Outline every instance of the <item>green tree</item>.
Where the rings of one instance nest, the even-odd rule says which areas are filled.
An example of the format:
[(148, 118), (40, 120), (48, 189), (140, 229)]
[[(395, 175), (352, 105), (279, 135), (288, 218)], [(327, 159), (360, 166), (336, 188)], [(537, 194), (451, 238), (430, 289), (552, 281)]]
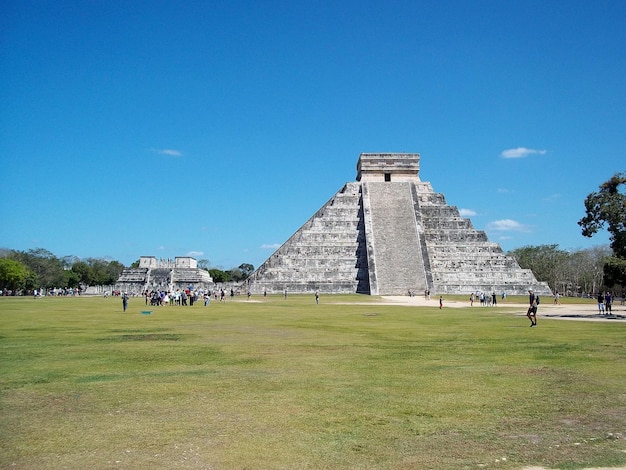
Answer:
[(226, 272), (216, 268), (211, 268), (213, 269), (209, 269), (209, 273), (215, 283), (224, 282), (231, 282), (232, 278), (230, 272)]
[(70, 269), (71, 270), (66, 270), (64, 271), (65, 275), (65, 280), (63, 284), (65, 286), (75, 288), (79, 287), (81, 283), (80, 282), (79, 277), (75, 272)]
[(3, 289), (17, 290), (26, 289), (30, 289), (34, 287), (35, 275), (30, 271), (26, 265), (16, 260), (4, 258), (0, 258), (0, 286)]
[(113, 260), (108, 262), (106, 269), (108, 275), (107, 282), (103, 285), (112, 285), (116, 283), (124, 269), (125, 269), (124, 265), (118, 261)]
[(586, 215), (578, 221), (583, 236), (591, 237), (606, 226), (610, 234), (611, 246), (613, 256), (608, 258), (604, 266), (605, 282), (608, 285), (618, 284), (624, 286), (626, 277), (626, 226), (626, 173), (616, 173), (613, 177), (600, 185), (599, 190), (588, 195), (584, 202)]
[(90, 285), (91, 279), (91, 271), (90, 267), (85, 261), (79, 261), (72, 264), (71, 270), (75, 275), (78, 279), (78, 282), (84, 285)]
[(531, 270), (538, 281), (543, 281), (547, 282), (552, 290), (557, 291), (564, 281), (569, 252), (559, 249), (557, 244), (552, 245), (526, 246), (514, 250), (508, 253), (509, 256), (513, 256), (522, 268)]
[(84, 261), (77, 261), (72, 267), (72, 271), (78, 274), (81, 284), (88, 286), (97, 285), (112, 285), (116, 282), (124, 268), (120, 262), (97, 258), (88, 258)]
[(609, 287), (626, 286), (626, 259), (615, 257), (608, 257), (604, 266), (604, 284)]
[(11, 257), (25, 264), (36, 276), (36, 283), (41, 287), (65, 287), (66, 275), (61, 260), (57, 258), (54, 254), (49, 251), (42, 248), (38, 248), (25, 251), (13, 251)]
[(615, 256), (626, 259), (626, 194), (624, 190), (626, 186), (626, 174), (618, 173), (606, 182), (600, 185), (599, 191), (589, 194), (585, 200), (586, 216), (580, 219), (578, 223), (581, 227), (583, 236), (591, 237), (606, 225), (611, 237), (611, 247)]
[(239, 282), (246, 278), (244, 276), (243, 274), (239, 268), (232, 268), (227, 272), (230, 274), (231, 280), (235, 282)]
[(240, 282), (248, 278), (248, 277), (254, 270), (253, 265), (244, 263), (237, 267), (231, 268), (228, 272), (230, 275), (232, 281), (236, 282)]
[(107, 264), (108, 264), (105, 260), (94, 258), (89, 258), (86, 260), (90, 268), (91, 273), (91, 277), (90, 281), (87, 285), (104, 285), (111, 284), (109, 275), (107, 271)]
[(611, 255), (612, 251), (608, 245), (602, 245), (571, 253), (567, 262), (567, 283), (565, 292), (580, 294), (597, 292), (602, 287), (604, 275), (603, 268), (606, 258)]
[(197, 263), (197, 267), (204, 270), (209, 271), (210, 261), (207, 259), (199, 259)]
[(244, 279), (250, 276), (254, 271), (254, 267), (252, 264), (244, 263), (238, 267), (244, 277)]
[(72, 255), (68, 255), (61, 258), (60, 259), (61, 263), (64, 269), (67, 270), (71, 269), (74, 264), (80, 261), (80, 258), (76, 256)]

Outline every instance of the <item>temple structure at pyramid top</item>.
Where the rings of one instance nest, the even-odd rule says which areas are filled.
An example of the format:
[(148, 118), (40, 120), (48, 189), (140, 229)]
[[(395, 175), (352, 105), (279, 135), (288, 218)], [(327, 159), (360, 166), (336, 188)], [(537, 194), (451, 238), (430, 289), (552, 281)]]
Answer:
[(476, 230), (469, 219), (461, 217), (457, 207), (448, 205), (443, 194), (435, 193), (430, 184), (420, 180), (420, 155), (403, 153), (362, 153), (357, 161), (357, 182), (348, 182), (250, 276), (246, 282), (251, 293), (270, 293), (287, 292), (359, 293), (377, 295), (403, 295), (428, 291), (434, 294), (468, 294), (474, 292), (524, 294), (531, 288), (538, 294), (550, 295), (548, 284), (538, 282), (530, 270), (520, 268), (515, 259), (505, 255), (498, 244), (490, 242), (484, 232)]
[(419, 166), (420, 154), (414, 154), (382, 153), (381, 154), (367, 153), (362, 153), (357, 163), (357, 181), (380, 181), (391, 182), (393, 177), (394, 182), (406, 181), (413, 182), (419, 181)]

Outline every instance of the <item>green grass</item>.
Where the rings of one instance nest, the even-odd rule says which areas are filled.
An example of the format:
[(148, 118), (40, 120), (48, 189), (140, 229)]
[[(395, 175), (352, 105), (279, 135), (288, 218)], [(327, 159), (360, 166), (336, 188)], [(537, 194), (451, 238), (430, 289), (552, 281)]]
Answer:
[(530, 329), (523, 313), (505, 308), (446, 309), (381, 305), (378, 298), (359, 296), (323, 296), (318, 306), (311, 296), (293, 296), (286, 300), (274, 295), (263, 302), (212, 302), (210, 306), (152, 308), (152, 315), (140, 314), (146, 308), (141, 299), (131, 299), (129, 311), (122, 313), (120, 299), (86, 298), (0, 298), (0, 468), (62, 468), (365, 469), (519, 468), (532, 465), (561, 468), (626, 466), (626, 324), (541, 319), (539, 327)]

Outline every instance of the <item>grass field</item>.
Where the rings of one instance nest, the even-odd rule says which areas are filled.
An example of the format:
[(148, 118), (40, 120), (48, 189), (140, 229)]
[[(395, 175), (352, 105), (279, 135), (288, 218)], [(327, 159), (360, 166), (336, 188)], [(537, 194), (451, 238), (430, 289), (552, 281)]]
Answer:
[(626, 467), (626, 324), (542, 319), (538, 328), (529, 328), (527, 319), (511, 308), (435, 308), (380, 305), (376, 298), (357, 296), (323, 296), (318, 306), (311, 296), (270, 297), (264, 302), (212, 302), (210, 306), (152, 308), (149, 316), (141, 299), (132, 298), (126, 314), (117, 298), (0, 298), (0, 467), (21, 469), (74, 468), (322, 469), (521, 468), (534, 465), (549, 468)]

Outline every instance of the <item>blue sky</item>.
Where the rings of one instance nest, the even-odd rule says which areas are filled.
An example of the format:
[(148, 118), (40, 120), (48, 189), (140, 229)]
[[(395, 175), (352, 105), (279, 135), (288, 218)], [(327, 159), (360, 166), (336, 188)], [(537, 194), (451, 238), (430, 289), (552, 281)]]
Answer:
[(58, 256), (109, 257), (128, 265), (144, 254), (165, 258), (190, 255), (226, 270), (246, 262), (258, 266), (347, 182), (356, 180), (356, 162), (361, 152), (408, 152), (421, 154), (421, 177), (506, 251), (526, 245), (557, 244), (564, 249), (577, 249), (609, 243), (606, 232), (590, 239), (581, 236), (577, 222), (584, 214), (584, 198), (615, 173), (626, 169), (626, 1), (605, 1), (293, 1), (14, 1), (0, 5), (0, 83), (3, 87), (0, 120), (1, 188), (0, 247), (22, 250), (43, 247)]

